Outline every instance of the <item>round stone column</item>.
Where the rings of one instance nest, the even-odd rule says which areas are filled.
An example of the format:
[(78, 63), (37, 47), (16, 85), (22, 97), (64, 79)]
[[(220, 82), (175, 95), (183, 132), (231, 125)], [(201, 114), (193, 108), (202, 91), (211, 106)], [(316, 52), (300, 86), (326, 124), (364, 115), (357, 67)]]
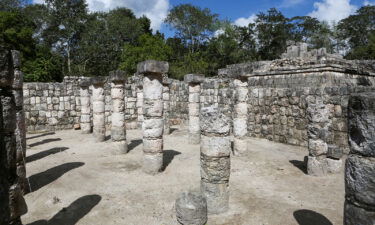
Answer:
[(345, 185), (346, 197), (344, 209), (344, 225), (371, 225), (375, 224), (375, 92), (370, 93), (352, 94), (349, 100), (348, 111), (348, 123), (350, 152), (346, 162), (345, 177)]
[(111, 88), (112, 108), (112, 112), (111, 119), (112, 123), (111, 130), (111, 138), (116, 146), (118, 153), (123, 154), (127, 153), (128, 149), (126, 139), (125, 113), (125, 95), (124, 86), (126, 81), (126, 77), (125, 72), (117, 70), (119, 71), (114, 71), (110, 72), (109, 80), (111, 81)]
[(170, 133), (170, 120), (169, 122), (170, 116), (170, 111), (169, 113), (170, 107), (170, 88), (169, 86), (171, 82), (169, 78), (163, 77), (163, 105), (164, 125), (164, 135), (169, 135)]
[(213, 214), (219, 214), (227, 211), (229, 207), (229, 188), (230, 166), (231, 143), (229, 135), (230, 131), (230, 118), (227, 116), (217, 108), (212, 106), (210, 107), (201, 108), (201, 124), (202, 138), (200, 146), (201, 154), (201, 190), (207, 200), (208, 213)]
[(148, 60), (138, 64), (138, 73), (144, 75), (143, 84), (143, 95), (144, 99), (143, 106), (143, 114), (144, 118), (142, 127), (143, 133), (143, 150), (144, 154), (143, 159), (143, 170), (145, 173), (153, 175), (161, 171), (163, 164), (163, 132), (164, 128), (163, 109), (163, 103), (162, 94), (163, 90), (162, 79), (162, 74), (168, 72), (169, 66), (167, 62)]
[(233, 149), (234, 155), (241, 155), (247, 151), (247, 142), (246, 137), (248, 133), (247, 127), (248, 117), (248, 107), (247, 103), (248, 95), (248, 83), (246, 78), (241, 79), (234, 79), (235, 95), (235, 102), (233, 120), (233, 133), (234, 137), (233, 144)]
[(199, 117), (200, 105), (200, 96), (201, 86), (200, 84), (205, 80), (204, 75), (194, 74), (188, 74), (184, 76), (184, 80), (187, 84), (188, 82), (189, 94), (189, 101), (188, 105), (189, 111), (189, 143), (192, 144), (199, 144), (201, 139), (200, 121)]
[(90, 93), (89, 88), (91, 84), (91, 82), (90, 78), (84, 77), (82, 77), (79, 82), (80, 90), (80, 96), (81, 110), (80, 123), (81, 131), (83, 134), (87, 134), (91, 133), (92, 128), (91, 123), (91, 118)]
[(97, 142), (101, 142), (105, 141), (105, 135), (106, 131), (105, 126), (105, 104), (104, 85), (105, 81), (106, 83), (106, 78), (104, 77), (92, 77), (91, 82), (93, 86), (92, 92), (93, 104), (93, 134)]

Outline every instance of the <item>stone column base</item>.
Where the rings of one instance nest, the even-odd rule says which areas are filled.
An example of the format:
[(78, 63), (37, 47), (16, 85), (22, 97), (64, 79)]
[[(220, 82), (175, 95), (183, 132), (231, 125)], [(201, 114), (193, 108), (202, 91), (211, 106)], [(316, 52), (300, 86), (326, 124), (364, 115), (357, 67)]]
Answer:
[(207, 200), (207, 205), (208, 213), (211, 214), (219, 214), (228, 211), (229, 207), (229, 184), (227, 183), (209, 183), (202, 180), (201, 181), (201, 190), (202, 192), (205, 196)]
[(142, 170), (147, 174), (154, 175), (158, 174), (161, 170), (163, 165), (163, 153), (157, 153), (155, 154), (144, 154), (143, 159), (143, 163)]
[(247, 140), (245, 139), (234, 138), (233, 143), (233, 152), (235, 156), (239, 156), (244, 155), (247, 151)]
[(338, 173), (341, 169), (342, 165), (343, 164), (341, 159), (339, 160), (327, 158), (320, 159), (316, 158), (318, 157), (308, 156), (307, 163), (307, 172), (309, 175), (316, 176), (324, 176), (328, 174)]
[(189, 133), (189, 144), (200, 144), (201, 136), (200, 132), (199, 134), (193, 134)]

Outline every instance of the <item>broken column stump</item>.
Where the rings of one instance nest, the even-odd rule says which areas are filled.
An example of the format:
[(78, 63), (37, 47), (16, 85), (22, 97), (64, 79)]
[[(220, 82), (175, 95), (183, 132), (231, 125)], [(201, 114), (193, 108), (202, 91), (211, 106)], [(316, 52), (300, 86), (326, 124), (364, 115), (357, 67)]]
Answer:
[(229, 135), (230, 129), (230, 118), (227, 116), (217, 108), (213, 107), (206, 107), (201, 109), (201, 124), (202, 138), (200, 146), (201, 152), (201, 190), (207, 200), (208, 209), (208, 213), (213, 214), (219, 214), (227, 211), (229, 207), (229, 188), (230, 166), (231, 143)]
[(124, 89), (126, 80), (125, 72), (119, 70), (110, 72), (109, 81), (110, 79), (111, 85), (112, 111), (111, 120), (112, 123), (111, 128), (111, 138), (115, 145), (118, 153), (123, 154), (128, 153), (128, 148), (126, 138), (125, 114), (126, 103), (125, 102), (125, 93)]
[(167, 62), (148, 60), (138, 64), (137, 69), (140, 74), (144, 75), (143, 84), (143, 95), (144, 99), (143, 106), (143, 116), (144, 116), (142, 129), (143, 131), (143, 150), (144, 154), (143, 159), (143, 171), (148, 174), (154, 175), (161, 171), (163, 164), (163, 132), (164, 128), (163, 109), (163, 102), (162, 95), (163, 91), (162, 78), (162, 74), (168, 72), (169, 66)]
[(80, 98), (81, 108), (80, 125), (81, 131), (83, 134), (87, 134), (91, 133), (92, 128), (91, 125), (91, 104), (89, 88), (91, 84), (91, 80), (90, 79), (86, 77), (82, 77), (79, 82), (80, 90)]
[(362, 93), (351, 95), (348, 108), (349, 112), (348, 118), (349, 130), (349, 137), (350, 153), (346, 161), (345, 178), (345, 193), (344, 220), (344, 225), (371, 225), (375, 224), (375, 93)]
[(187, 84), (188, 82), (189, 94), (189, 101), (188, 105), (189, 111), (189, 143), (192, 144), (199, 144), (201, 139), (200, 121), (199, 117), (200, 107), (200, 97), (201, 85), (200, 85), (204, 80), (205, 79), (204, 75), (194, 74), (188, 74), (184, 76), (184, 80)]
[(92, 94), (93, 102), (93, 134), (96, 141), (97, 142), (104, 142), (105, 140), (105, 135), (106, 131), (105, 126), (105, 104), (104, 85), (106, 81), (106, 77), (94, 77), (90, 80), (93, 86)]
[(205, 225), (207, 221), (207, 202), (204, 196), (199, 192), (182, 192), (178, 197), (175, 204), (176, 212), (176, 217), (178, 222), (183, 225)]

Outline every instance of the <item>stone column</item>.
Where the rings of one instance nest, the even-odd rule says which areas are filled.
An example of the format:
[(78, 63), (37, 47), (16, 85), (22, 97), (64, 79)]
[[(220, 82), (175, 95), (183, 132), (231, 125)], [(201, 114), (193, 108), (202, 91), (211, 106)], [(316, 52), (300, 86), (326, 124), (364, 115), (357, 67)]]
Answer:
[(138, 127), (142, 127), (144, 117), (143, 116), (143, 104), (144, 100), (143, 95), (143, 76), (141, 80), (136, 81), (136, 94), (137, 99), (136, 103), (137, 115), (137, 119)]
[(247, 103), (248, 97), (248, 83), (246, 78), (241, 79), (239, 78), (234, 80), (235, 94), (235, 100), (233, 124), (233, 136), (234, 134), (233, 147), (234, 155), (241, 155), (247, 151), (247, 142), (246, 137), (248, 133), (247, 127), (248, 117), (248, 107)]
[(24, 181), (25, 174), (24, 163), (25, 140), (23, 136), (24, 128), (22, 117), (23, 117), (22, 107), (22, 74), (19, 70), (20, 66), (20, 59), (19, 54), (16, 50), (11, 52), (4, 49), (0, 49), (0, 137), (0, 189), (0, 224), (13, 224), (17, 225), (21, 224), (20, 216), (27, 212), (27, 207), (22, 194), (22, 185)]
[(94, 77), (90, 80), (93, 86), (92, 92), (93, 104), (93, 134), (97, 142), (101, 142), (105, 141), (105, 136), (106, 132), (105, 125), (105, 101), (104, 88), (104, 84), (106, 81), (105, 77)]
[(192, 74), (188, 74), (184, 76), (184, 80), (187, 84), (188, 82), (189, 94), (189, 106), (188, 104), (189, 112), (189, 143), (192, 144), (199, 144), (201, 139), (200, 122), (199, 116), (200, 106), (200, 95), (201, 87), (200, 82), (201, 84), (204, 80), (204, 75)]
[(88, 78), (82, 77), (80, 81), (79, 80), (80, 90), (80, 95), (81, 109), (80, 124), (81, 130), (83, 134), (87, 134), (91, 133), (91, 128), (92, 130), (91, 123), (91, 115), (90, 96), (89, 87), (91, 84), (91, 80)]
[(143, 84), (143, 95), (144, 99), (143, 106), (143, 114), (144, 118), (142, 127), (143, 133), (143, 150), (144, 154), (143, 161), (143, 171), (148, 174), (155, 174), (161, 171), (163, 164), (163, 133), (164, 127), (162, 94), (163, 90), (162, 79), (162, 74), (168, 72), (169, 66), (167, 62), (148, 60), (138, 64), (138, 73), (142, 74), (144, 75)]
[(307, 161), (307, 174), (315, 176), (323, 176), (329, 173), (337, 173), (340, 169), (342, 165), (342, 160), (331, 157), (330, 158), (328, 140), (332, 134), (331, 134), (330, 130), (332, 125), (332, 116), (329, 107), (320, 100), (312, 104), (310, 102), (307, 108), (308, 124), (307, 128), (308, 138), (308, 145), (309, 155)]
[(164, 135), (169, 135), (170, 133), (170, 94), (170, 90), (169, 86), (171, 83), (171, 82), (168, 78), (164, 77), (163, 78), (163, 103), (164, 127)]
[(346, 161), (345, 178), (345, 183), (346, 197), (344, 209), (344, 225), (371, 225), (375, 224), (375, 92), (371, 93), (364, 93), (351, 95), (348, 108), (349, 112), (348, 117), (350, 153)]
[(213, 214), (219, 214), (227, 211), (229, 207), (229, 188), (230, 166), (231, 143), (229, 135), (230, 131), (230, 118), (224, 114), (221, 110), (212, 106), (210, 107), (201, 108), (201, 124), (202, 138), (200, 146), (201, 154), (201, 190), (207, 199), (208, 213)]
[(117, 70), (119, 71), (114, 71), (110, 72), (111, 89), (112, 107), (112, 112), (111, 119), (112, 123), (111, 130), (111, 138), (116, 146), (118, 152), (124, 154), (128, 151), (126, 139), (125, 113), (125, 97), (124, 86), (126, 81), (126, 77), (125, 72)]

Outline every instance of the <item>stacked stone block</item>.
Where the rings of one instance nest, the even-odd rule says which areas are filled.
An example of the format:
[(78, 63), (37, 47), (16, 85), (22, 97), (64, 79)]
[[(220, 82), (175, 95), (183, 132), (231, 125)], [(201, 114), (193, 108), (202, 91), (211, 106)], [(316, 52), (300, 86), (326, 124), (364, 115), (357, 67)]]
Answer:
[[(314, 104), (308, 104), (307, 112), (308, 122), (307, 133), (308, 131), (308, 145), (309, 155), (307, 161), (307, 172), (309, 175), (320, 176), (325, 175), (329, 173), (335, 173), (339, 171), (342, 165), (341, 156), (335, 157), (335, 153), (337, 153), (340, 149), (336, 150), (336, 148), (328, 145), (330, 136), (332, 136), (331, 132), (332, 120), (332, 114), (329, 108), (328, 104), (324, 104), (322, 100), (318, 98)], [(329, 148), (331, 149), (329, 152)]]
[(201, 108), (201, 124), (202, 138), (200, 147), (201, 151), (201, 190), (207, 200), (208, 213), (215, 214), (226, 212), (229, 207), (229, 188), (230, 166), (231, 144), (229, 135), (230, 131), (230, 117), (226, 116), (221, 110), (213, 106), (209, 107)]
[(375, 92), (369, 93), (354, 94), (350, 97), (349, 106), (349, 116), (348, 120), (349, 126), (349, 135), (350, 153), (346, 162), (345, 179), (345, 186), (346, 196), (344, 212), (344, 225), (355, 225), (359, 224), (364, 225), (370, 225), (375, 224)]
[(143, 113), (143, 105), (144, 101), (143, 88), (143, 79), (141, 83), (141, 81), (139, 81), (136, 83), (137, 103), (136, 101), (137, 115), (138, 127), (142, 127), (143, 121), (144, 120)]
[(168, 72), (169, 66), (167, 62), (148, 60), (138, 64), (137, 69), (140, 74), (144, 75), (143, 84), (143, 95), (144, 99), (143, 106), (143, 114), (144, 118), (142, 127), (143, 133), (143, 150), (144, 154), (143, 159), (143, 171), (148, 174), (155, 174), (161, 171), (163, 164), (163, 132), (164, 128), (163, 109), (163, 103), (162, 94), (163, 90), (162, 79), (162, 74)]
[(240, 155), (246, 152), (247, 148), (247, 143), (246, 139), (248, 132), (248, 106), (247, 102), (248, 96), (248, 86), (247, 79), (234, 79), (235, 95), (235, 101), (233, 121), (233, 133), (234, 137), (233, 144), (233, 149), (234, 155)]
[(188, 120), (188, 85), (187, 83), (176, 80), (171, 80), (170, 91), (170, 122), (174, 124), (180, 124)]
[(194, 144), (199, 144), (201, 139), (200, 122), (199, 116), (200, 110), (200, 98), (201, 86), (200, 84), (204, 81), (204, 77), (203, 75), (195, 74), (189, 74), (185, 75), (184, 80), (189, 86), (189, 102), (188, 106), (189, 110), (189, 143)]
[(124, 72), (119, 70), (117, 71), (110, 72), (109, 80), (112, 82), (111, 87), (112, 110), (112, 114), (111, 122), (112, 120), (111, 133), (111, 138), (116, 146), (119, 153), (127, 153), (128, 149), (126, 139), (125, 111), (126, 106), (125, 99), (125, 87), (126, 76)]
[(89, 88), (91, 84), (91, 80), (88, 78), (83, 78), (79, 81), (80, 91), (80, 103), (81, 107), (80, 126), (81, 130), (83, 134), (87, 134), (91, 133), (92, 126), (91, 125), (91, 97)]
[(15, 51), (11, 52), (1, 48), (0, 53), (0, 150), (0, 212), (0, 224), (21, 224), (20, 216), (27, 212), (27, 207), (22, 194), (22, 186), (25, 176), (24, 161), (24, 142), (23, 129), (22, 110), (22, 90), (22, 74), (19, 70), (20, 66), (20, 60), (19, 53)]
[(171, 82), (169, 78), (167, 77), (163, 77), (163, 105), (164, 125), (164, 135), (169, 135), (170, 133), (170, 88), (169, 86)]
[(106, 77), (94, 77), (91, 79), (92, 87), (93, 113), (93, 133), (94, 137), (97, 142), (101, 142), (105, 141), (106, 128), (105, 125), (105, 102), (104, 85), (106, 81)]
[(137, 129), (138, 127), (137, 116), (138, 118), (137, 111), (137, 96), (136, 87), (134, 79), (136, 77), (129, 77), (125, 85), (125, 103), (126, 101), (125, 110), (125, 114), (126, 128), (129, 129)]

